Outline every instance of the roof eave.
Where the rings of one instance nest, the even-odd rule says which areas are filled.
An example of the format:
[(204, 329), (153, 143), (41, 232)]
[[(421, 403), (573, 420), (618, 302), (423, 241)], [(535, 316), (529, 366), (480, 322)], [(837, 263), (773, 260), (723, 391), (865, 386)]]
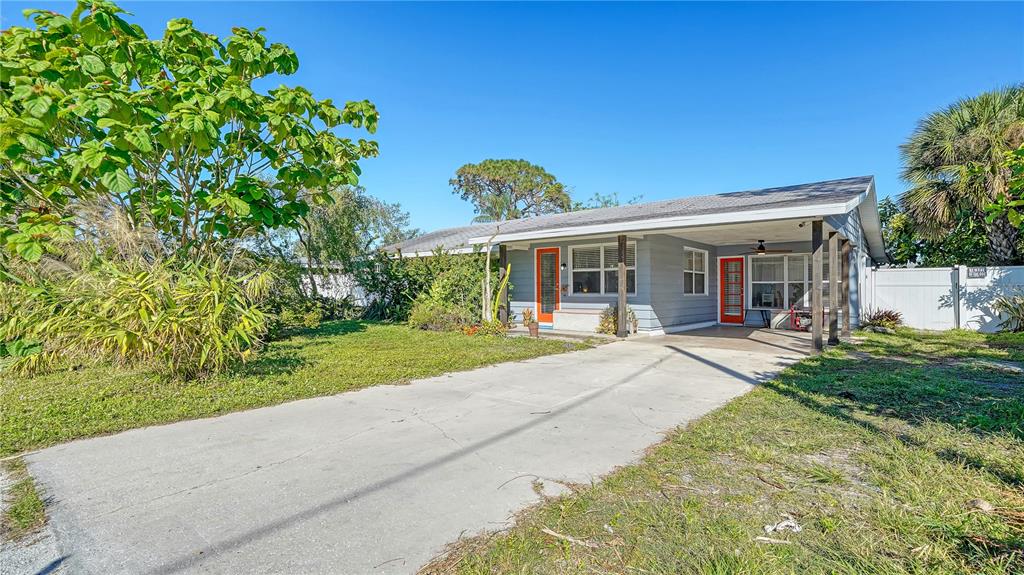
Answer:
[(865, 200), (858, 204), (858, 213), (861, 223), (861, 229), (868, 247), (868, 252), (873, 261), (877, 263), (888, 263), (889, 259), (885, 249), (884, 240), (878, 209), (874, 178), (872, 178), (867, 191)]
[(873, 193), (873, 182), (869, 190), (848, 201), (817, 205), (707, 214), (688, 216), (677, 216), (665, 218), (653, 218), (598, 224), (503, 234), (499, 233), (491, 237), (470, 237), (469, 244), (478, 245), (490, 242), (495, 243), (569, 237), (608, 233), (608, 234), (726, 224), (771, 220), (824, 217), (824, 216), (845, 214), (857, 208), (867, 197), (869, 192)]

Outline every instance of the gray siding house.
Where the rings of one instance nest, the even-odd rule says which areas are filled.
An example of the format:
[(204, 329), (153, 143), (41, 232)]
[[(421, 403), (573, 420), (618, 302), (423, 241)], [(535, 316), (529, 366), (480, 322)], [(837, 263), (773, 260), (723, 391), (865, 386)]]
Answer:
[[(638, 319), (637, 333), (656, 335), (721, 324), (788, 328), (795, 311), (812, 312), (816, 345), (821, 340), (822, 322), (830, 322), (830, 340), (841, 321), (845, 332), (859, 318), (861, 288), (866, 268), (885, 261), (873, 176), (837, 180), (564, 213), (440, 230), (388, 247), (405, 257), (427, 256), (438, 249), (466, 253), (490, 247), (511, 265), (509, 307), (519, 317), (525, 309), (533, 309), (543, 329), (594, 331), (600, 312), (623, 297)], [(821, 287), (815, 308), (815, 285)], [(620, 269), (625, 271), (625, 282), (619, 282)], [(620, 259), (619, 245), (627, 246)]]

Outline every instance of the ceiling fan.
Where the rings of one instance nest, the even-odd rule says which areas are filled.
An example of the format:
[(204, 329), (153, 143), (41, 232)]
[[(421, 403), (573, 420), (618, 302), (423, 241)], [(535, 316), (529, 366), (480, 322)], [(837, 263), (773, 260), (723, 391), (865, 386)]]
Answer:
[(749, 253), (759, 255), (771, 254), (778, 253), (791, 253), (793, 250), (785, 249), (768, 249), (766, 248), (764, 240), (757, 240), (757, 244)]

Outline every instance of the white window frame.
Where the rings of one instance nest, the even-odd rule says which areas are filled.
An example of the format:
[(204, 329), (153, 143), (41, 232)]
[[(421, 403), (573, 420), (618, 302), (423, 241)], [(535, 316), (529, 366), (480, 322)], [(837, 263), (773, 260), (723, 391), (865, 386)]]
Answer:
[[(709, 251), (698, 248), (684, 246), (683, 251), (683, 284), (682, 293), (684, 297), (709, 297), (709, 282), (708, 278), (709, 272)], [(693, 274), (702, 273), (704, 277), (704, 289), (703, 293), (685, 293), (685, 277), (687, 273)], [(704, 268), (703, 272), (695, 270), (687, 270), (687, 252), (699, 252), (703, 254)]]
[[(601, 243), (585, 244), (569, 246), (568, 278), (569, 288), (568, 297), (613, 297), (615, 292), (605, 294), (605, 271), (618, 271), (617, 261), (610, 266), (605, 260), (606, 248), (612, 247), (617, 249), (617, 242), (611, 243)], [(574, 251), (579, 248), (593, 248), (600, 247), (600, 256), (601, 268), (591, 268), (577, 269), (573, 268)], [(573, 272), (599, 272), (599, 292), (593, 293), (579, 293), (573, 292), (574, 283), (573, 278)], [(639, 277), (636, 272), (638, 256), (636, 242), (627, 242), (627, 254), (631, 246), (635, 254), (633, 266), (626, 265), (627, 276), (630, 270), (634, 271), (635, 278), (634, 289), (639, 281)], [(627, 295), (636, 295), (635, 288), (634, 291), (627, 291)]]
[[(810, 286), (812, 282), (810, 265), (812, 265), (812, 253), (788, 253), (786, 254), (774, 254), (770, 256), (759, 256), (755, 255), (747, 256), (746, 269), (747, 307), (752, 310), (790, 310), (793, 302), (789, 301), (790, 293), (788, 288), (790, 283), (798, 283), (798, 280), (789, 281), (789, 257), (804, 257), (805, 272), (803, 283), (805, 297), (809, 294)], [(766, 283), (772, 284), (781, 282), (775, 281), (753, 281), (753, 262), (763, 257), (783, 257), (783, 308), (764, 307), (759, 305), (754, 305), (753, 296), (753, 284)], [(829, 282), (828, 274), (824, 274), (823, 281), (823, 295)], [(827, 259), (827, 251), (822, 257)]]
[[(748, 256), (747, 280), (748, 294), (747, 298), (748, 302), (748, 309), (755, 310), (766, 310), (789, 309), (788, 274), (789, 257), (801, 255), (802, 254), (775, 254), (768, 256)], [(763, 306), (759, 303), (753, 301), (754, 290), (752, 285), (759, 284), (776, 284), (783, 283), (783, 304), (781, 308), (769, 307)], [(754, 281), (753, 266), (755, 261), (759, 259), (765, 260), (770, 258), (782, 258), (783, 274), (782, 280), (770, 281)], [(806, 279), (804, 282), (806, 292)]]

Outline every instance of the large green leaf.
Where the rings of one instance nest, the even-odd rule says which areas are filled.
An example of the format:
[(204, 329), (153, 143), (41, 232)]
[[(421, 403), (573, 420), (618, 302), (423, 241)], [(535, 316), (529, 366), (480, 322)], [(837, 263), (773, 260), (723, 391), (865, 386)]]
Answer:
[(53, 150), (52, 146), (34, 134), (26, 133), (22, 133), (17, 136), (18, 141), (23, 145), (25, 149), (35, 154), (42, 156), (50, 154)]
[(30, 241), (16, 244), (15, 245), (16, 252), (25, 260), (31, 262), (35, 262), (39, 261), (44, 251), (42, 243), (38, 241)]
[(79, 63), (85, 72), (94, 75), (103, 73), (105, 71), (106, 67), (101, 59), (97, 56), (91, 54), (87, 54), (79, 58)]
[(146, 153), (151, 152), (153, 149), (151, 140), (148, 133), (143, 129), (139, 128), (126, 133), (124, 138), (140, 151)]
[(101, 178), (101, 182), (112, 192), (119, 194), (128, 193), (133, 187), (133, 182), (129, 175), (122, 169), (115, 169), (104, 174)]
[(49, 96), (43, 95), (27, 100), (25, 103), (25, 110), (30, 114), (38, 118), (46, 115), (49, 111), (52, 104), (52, 100)]

